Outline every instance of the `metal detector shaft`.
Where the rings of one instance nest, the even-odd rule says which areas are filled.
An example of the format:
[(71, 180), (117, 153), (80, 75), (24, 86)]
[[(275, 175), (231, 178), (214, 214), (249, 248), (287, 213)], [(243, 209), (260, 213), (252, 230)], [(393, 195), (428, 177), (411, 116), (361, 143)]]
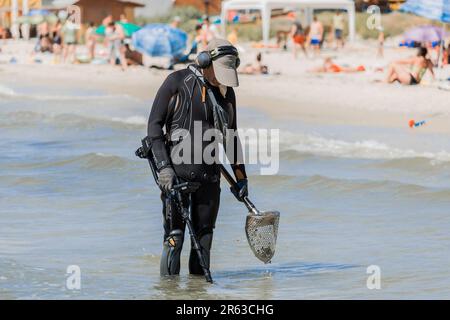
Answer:
[[(222, 174), (227, 181), (231, 187), (236, 189), (238, 188), (237, 184), (234, 179), (224, 166), (221, 163), (220, 165), (220, 169)], [(247, 196), (243, 198), (244, 203), (248, 209), (250, 211), (256, 214), (259, 214), (259, 212), (255, 205), (251, 202), (249, 198)]]
[[(213, 283), (212, 277), (209, 268), (208, 268), (204, 257), (201, 250), (201, 247), (197, 238), (194, 231), (191, 220), (190, 215), (192, 211), (192, 194), (189, 194), (189, 207), (188, 211), (184, 213), (184, 220), (188, 228), (190, 235), (193, 247), (196, 252), (198, 257), (207, 282), (212, 283)], [(187, 210), (184, 207), (183, 210)], [(179, 193), (177, 194), (181, 197)]]

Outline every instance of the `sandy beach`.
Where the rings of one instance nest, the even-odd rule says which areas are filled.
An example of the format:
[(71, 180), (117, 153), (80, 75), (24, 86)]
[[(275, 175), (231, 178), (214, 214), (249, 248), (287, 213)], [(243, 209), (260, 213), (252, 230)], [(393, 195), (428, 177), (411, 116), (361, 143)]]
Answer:
[[(394, 39), (387, 47), (384, 59), (377, 59), (373, 42), (363, 41), (348, 45), (344, 50), (337, 51), (329, 50), (322, 53), (322, 57), (306, 58), (300, 54), (298, 59), (294, 60), (290, 52), (282, 52), (278, 50), (256, 49), (247, 44), (245, 53), (241, 53), (243, 64), (252, 62), (257, 52), (263, 52), (265, 64), (269, 66), (271, 72), (279, 75), (256, 76), (242, 75), (240, 81), (240, 87), (236, 89), (239, 107), (251, 107), (265, 111), (275, 117), (301, 120), (314, 123), (360, 125), (379, 127), (407, 127), (409, 119), (422, 120), (429, 120), (429, 125), (419, 129), (423, 132), (450, 132), (449, 91), (438, 89), (438, 81), (433, 82), (429, 74), (425, 78), (420, 86), (404, 86), (397, 84), (390, 85), (378, 82), (384, 80), (385, 74), (375, 70), (381, 67), (386, 69), (390, 61), (415, 54), (415, 50), (396, 48)], [(49, 59), (43, 58), (44, 64), (30, 64), (27, 55), (17, 56), (18, 49), (30, 49), (31, 45), (5, 43), (0, 61), (0, 84), (7, 87), (8, 83), (27, 85), (37, 84), (54, 88), (84, 87), (88, 82), (90, 88), (114, 94), (125, 94), (148, 101), (152, 100), (158, 88), (170, 72), (134, 66), (125, 72), (107, 65), (53, 65)], [(308, 71), (322, 64), (323, 57), (332, 57), (338, 64), (354, 66), (364, 65), (367, 71), (356, 74), (316, 74)], [(439, 77), (446, 79), (450, 76), (450, 66), (438, 72)], [(18, 64), (8, 64), (12, 56), (18, 58)]]

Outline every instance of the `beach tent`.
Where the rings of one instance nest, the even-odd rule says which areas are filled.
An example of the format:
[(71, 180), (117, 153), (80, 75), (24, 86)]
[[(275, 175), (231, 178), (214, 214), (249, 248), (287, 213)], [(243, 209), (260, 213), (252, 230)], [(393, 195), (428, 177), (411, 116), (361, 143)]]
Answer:
[(270, 28), (271, 13), (273, 9), (291, 8), (304, 9), (306, 21), (307, 24), (311, 24), (314, 9), (339, 9), (346, 10), (348, 14), (349, 32), (349, 37), (352, 42), (355, 36), (355, 6), (353, 1), (349, 0), (230, 0), (222, 2), (221, 23), (222, 21), (222, 32), (225, 33), (226, 20), (228, 11), (233, 10), (261, 10), (263, 41), (267, 44), (269, 40)]

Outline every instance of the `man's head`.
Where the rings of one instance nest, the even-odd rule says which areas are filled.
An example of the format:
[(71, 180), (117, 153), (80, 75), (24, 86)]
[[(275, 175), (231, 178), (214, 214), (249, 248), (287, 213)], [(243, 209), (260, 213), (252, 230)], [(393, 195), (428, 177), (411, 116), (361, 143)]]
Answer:
[(221, 39), (213, 39), (208, 44), (205, 51), (200, 53), (197, 58), (197, 63), (203, 70), (204, 75), (208, 82), (216, 86), (220, 84), (230, 87), (235, 87), (239, 86), (237, 71), (237, 69), (240, 63), (237, 50), (229, 41)]

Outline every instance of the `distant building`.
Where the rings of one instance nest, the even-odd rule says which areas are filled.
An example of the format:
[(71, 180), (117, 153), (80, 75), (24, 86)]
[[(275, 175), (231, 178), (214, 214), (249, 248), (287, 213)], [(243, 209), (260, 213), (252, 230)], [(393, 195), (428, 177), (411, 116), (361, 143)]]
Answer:
[(143, 0), (141, 1), (145, 6), (146, 7), (138, 8), (135, 11), (136, 16), (152, 17), (161, 16), (167, 15), (173, 7), (174, 5), (175, 0)]
[[(12, 0), (0, 0), (0, 26), (7, 27), (5, 26), (10, 26), (11, 22), (11, 18)], [(41, 0), (28, 0), (28, 7), (31, 9), (36, 9), (40, 8), (42, 4)], [(22, 0), (17, 0), (17, 4), (18, 14), (21, 15), (22, 9), (22, 4), (23, 6)]]
[(82, 23), (94, 22), (96, 25), (101, 24), (104, 18), (109, 15), (112, 15), (114, 20), (118, 20), (123, 13), (129, 21), (134, 21), (135, 17), (134, 9), (144, 7), (143, 1), (112, 0), (80, 0), (76, 1), (58, 0), (54, 1), (47, 1), (47, 5), (46, 8), (54, 10), (63, 9), (70, 5), (75, 5), (81, 8), (81, 19)]
[(193, 6), (195, 7), (202, 12), (211, 15), (215, 15), (220, 13), (222, 0), (175, 0), (175, 6)]

